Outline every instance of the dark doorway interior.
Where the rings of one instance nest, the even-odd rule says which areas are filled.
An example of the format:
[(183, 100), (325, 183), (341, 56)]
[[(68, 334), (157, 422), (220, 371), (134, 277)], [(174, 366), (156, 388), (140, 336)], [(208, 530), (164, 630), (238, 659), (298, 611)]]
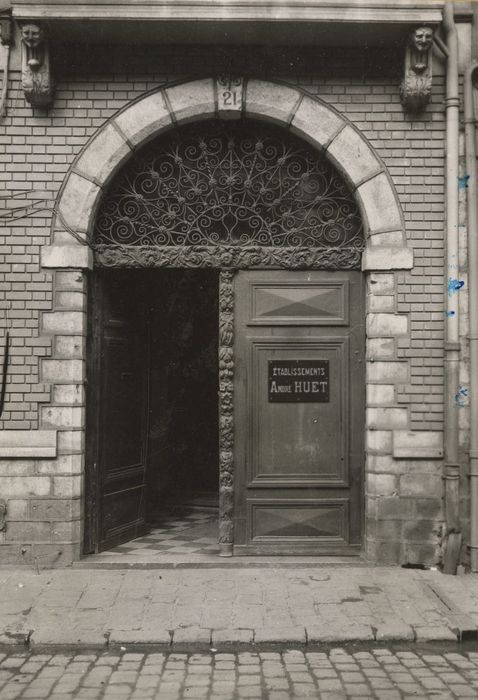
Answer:
[(149, 421), (149, 520), (153, 523), (164, 520), (164, 514), (193, 507), (217, 507), (218, 489), (218, 272), (209, 270), (165, 270), (151, 276), (150, 303), (150, 341), (151, 355)]
[(208, 514), (218, 511), (218, 272), (213, 270), (179, 270), (112, 270), (94, 272), (91, 286), (92, 324), (90, 328), (88, 450), (87, 526), (85, 536), (85, 552), (105, 550), (143, 535), (147, 527), (169, 527), (168, 521), (190, 516), (206, 509)]

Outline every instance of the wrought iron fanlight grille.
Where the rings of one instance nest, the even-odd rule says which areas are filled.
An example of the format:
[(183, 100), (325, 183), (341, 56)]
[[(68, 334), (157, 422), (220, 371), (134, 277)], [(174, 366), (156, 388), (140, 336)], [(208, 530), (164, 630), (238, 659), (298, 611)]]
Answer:
[(296, 137), (277, 128), (253, 122), (225, 122), (214, 121), (175, 131), (149, 144), (136, 154), (113, 181), (104, 198), (96, 224), (94, 246), (246, 246), (344, 248), (360, 251), (365, 247), (361, 218), (351, 192), (327, 159)]

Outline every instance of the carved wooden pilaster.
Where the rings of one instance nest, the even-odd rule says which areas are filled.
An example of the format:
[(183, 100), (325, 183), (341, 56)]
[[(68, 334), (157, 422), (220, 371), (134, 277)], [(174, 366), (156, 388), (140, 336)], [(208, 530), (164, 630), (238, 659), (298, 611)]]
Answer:
[(233, 544), (234, 473), (233, 445), (234, 437), (233, 392), (234, 370), (234, 299), (233, 282), (234, 272), (229, 270), (221, 270), (219, 286), (219, 540), (221, 556), (231, 556)]
[(48, 39), (45, 31), (42, 26), (36, 23), (30, 22), (21, 26), (22, 52), (22, 86), (26, 100), (34, 107), (47, 107), (53, 102), (54, 87), (50, 67), (50, 57)]
[(404, 78), (400, 87), (401, 102), (406, 112), (416, 113), (422, 111), (430, 101), (432, 85), (432, 60), (431, 51), (433, 40), (433, 30), (429, 27), (422, 26), (415, 29), (411, 34), (408, 41), (405, 55)]

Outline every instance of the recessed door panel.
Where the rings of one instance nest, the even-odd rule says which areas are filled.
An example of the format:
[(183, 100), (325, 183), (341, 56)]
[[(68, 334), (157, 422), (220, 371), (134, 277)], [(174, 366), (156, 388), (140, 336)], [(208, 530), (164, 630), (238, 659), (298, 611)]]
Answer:
[(286, 271), (249, 271), (237, 273), (235, 279), (235, 507), (235, 554), (296, 554), (345, 554), (359, 551), (362, 531), (364, 403), (364, 323), (362, 275), (358, 272)]
[[(347, 478), (346, 468), (347, 442), (343, 410), (347, 403), (347, 381), (348, 339), (344, 337), (312, 337), (299, 340), (275, 337), (268, 341), (250, 338), (250, 376), (254, 379), (249, 385), (248, 403), (251, 407), (249, 433), (252, 437), (249, 441), (251, 473), (250, 484), (259, 486), (266, 481), (270, 484), (290, 486), (293, 481), (299, 485), (318, 486), (332, 483), (345, 485)], [(285, 393), (279, 389), (289, 389)]]

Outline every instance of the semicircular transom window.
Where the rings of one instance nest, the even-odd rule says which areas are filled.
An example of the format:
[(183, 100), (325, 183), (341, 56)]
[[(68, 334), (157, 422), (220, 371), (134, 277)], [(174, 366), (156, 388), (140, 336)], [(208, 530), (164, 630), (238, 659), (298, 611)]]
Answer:
[(143, 147), (114, 178), (103, 199), (94, 234), (94, 245), (157, 246), (219, 245), (306, 246), (321, 248), (365, 248), (362, 223), (355, 200), (343, 179), (325, 157), (298, 138), (280, 128), (249, 121), (231, 122), (210, 121), (172, 131)]

